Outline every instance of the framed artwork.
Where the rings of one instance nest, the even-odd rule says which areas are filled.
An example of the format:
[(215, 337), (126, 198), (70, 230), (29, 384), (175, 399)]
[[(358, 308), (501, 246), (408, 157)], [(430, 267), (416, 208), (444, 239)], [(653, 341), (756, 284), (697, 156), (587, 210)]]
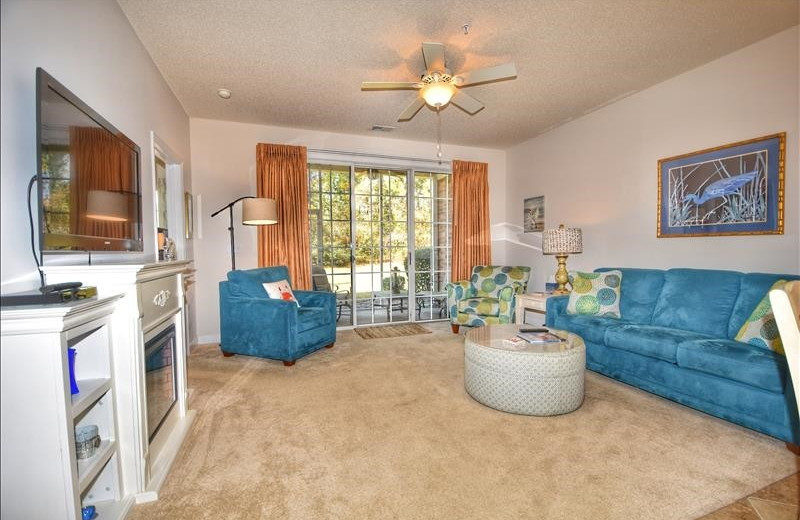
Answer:
[(702, 236), (783, 234), (785, 146), (785, 132), (658, 160), (658, 207), (657, 234), (659, 238)]
[(191, 193), (185, 191), (184, 196), (184, 213), (185, 235), (185, 239), (193, 239), (194, 225), (193, 198)]
[(524, 199), (524, 206), (523, 227), (525, 233), (534, 232), (542, 232), (544, 229), (544, 218), (545, 214), (544, 201), (544, 196), (537, 196)]

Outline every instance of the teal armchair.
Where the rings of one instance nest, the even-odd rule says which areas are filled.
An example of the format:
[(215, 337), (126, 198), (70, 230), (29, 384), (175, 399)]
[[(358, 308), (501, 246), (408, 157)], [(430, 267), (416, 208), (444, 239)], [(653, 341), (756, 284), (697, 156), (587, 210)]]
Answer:
[(228, 272), (228, 280), (219, 283), (221, 334), (220, 348), (225, 356), (239, 354), (281, 360), (287, 366), (293, 365), (297, 359), (323, 347), (332, 348), (336, 340), (336, 295), (331, 292), (293, 290), (294, 294), (300, 306), (293, 302), (270, 298), (262, 286), (263, 282), (290, 281), (286, 266), (277, 266), (246, 270), (236, 270)]
[(454, 333), (458, 332), (461, 325), (475, 327), (491, 324), (501, 324), (512, 323), (514, 319), (516, 294), (524, 293), (530, 276), (530, 266), (474, 266), (470, 280), (450, 282), (446, 285), (447, 295), (447, 303), (450, 314), (451, 326)]

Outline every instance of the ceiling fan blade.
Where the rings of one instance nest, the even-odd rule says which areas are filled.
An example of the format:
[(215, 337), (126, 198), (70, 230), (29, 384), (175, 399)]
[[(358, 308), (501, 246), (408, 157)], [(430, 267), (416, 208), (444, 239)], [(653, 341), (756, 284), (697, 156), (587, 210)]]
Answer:
[(457, 75), (456, 84), (459, 86), (465, 86), (502, 80), (516, 78), (517, 72), (513, 61), (505, 64), (475, 70)]
[(419, 88), (419, 82), (362, 82), (361, 86), (361, 90), (395, 90), (402, 89), (407, 90)]
[(450, 101), (452, 103), (471, 115), (473, 115), (484, 108), (484, 105), (479, 101), (473, 97), (461, 91), (457, 91)]
[(445, 48), (443, 44), (438, 43), (422, 42), (422, 51), (427, 73), (437, 72), (445, 72)]
[(417, 95), (410, 105), (402, 112), (398, 118), (398, 121), (407, 121), (414, 117), (419, 110), (420, 110), (425, 103), (423, 98)]

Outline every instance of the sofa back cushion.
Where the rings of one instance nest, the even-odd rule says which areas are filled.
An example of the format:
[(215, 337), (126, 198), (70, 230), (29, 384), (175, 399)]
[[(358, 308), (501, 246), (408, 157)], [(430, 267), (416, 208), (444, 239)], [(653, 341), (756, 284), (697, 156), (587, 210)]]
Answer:
[(772, 285), (778, 280), (782, 279), (787, 280), (795, 280), (800, 279), (799, 275), (789, 275), (758, 273), (747, 273), (742, 276), (740, 286), (739, 295), (732, 312), (727, 331), (727, 339), (734, 339), (744, 323), (767, 293)]
[(230, 284), (229, 288), (232, 295), (267, 298), (268, 296), (262, 284), (286, 280), (291, 285), (287, 266), (274, 266), (247, 270), (233, 270), (228, 272), (227, 277)]
[(653, 314), (652, 324), (667, 327), (697, 332), (720, 338), (729, 338), (729, 325), (731, 316), (739, 295), (742, 273), (733, 271), (690, 269), (670, 269), (664, 273), (664, 284)]
[(665, 271), (654, 269), (620, 268), (604, 268), (595, 269), (596, 272), (606, 272), (612, 270), (620, 270), (622, 274), (620, 293), (620, 314), (623, 321), (641, 324), (651, 324), (652, 315), (663, 286)]

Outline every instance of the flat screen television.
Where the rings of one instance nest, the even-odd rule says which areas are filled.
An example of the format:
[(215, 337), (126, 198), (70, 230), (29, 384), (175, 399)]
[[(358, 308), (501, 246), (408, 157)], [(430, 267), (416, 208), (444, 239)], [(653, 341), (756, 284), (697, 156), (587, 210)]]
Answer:
[(41, 68), (37, 68), (37, 142), (39, 225), (39, 244), (42, 253), (63, 253), (72, 251), (139, 252), (143, 250), (141, 208), (140, 167), (140, 148), (112, 125)]

